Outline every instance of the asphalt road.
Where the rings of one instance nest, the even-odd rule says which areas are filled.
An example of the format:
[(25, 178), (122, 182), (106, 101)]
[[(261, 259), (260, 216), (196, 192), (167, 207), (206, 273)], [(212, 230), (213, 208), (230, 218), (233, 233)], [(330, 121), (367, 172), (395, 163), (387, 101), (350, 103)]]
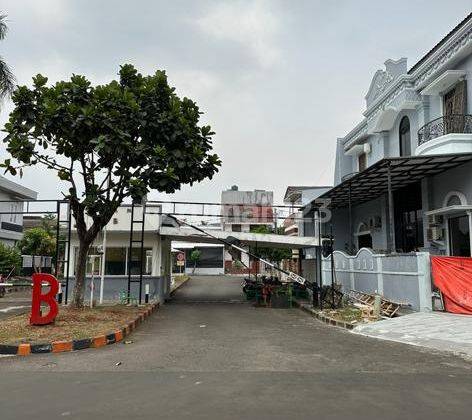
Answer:
[(19, 292), (7, 293), (0, 300), (0, 320), (15, 314), (18, 314), (28, 312), (31, 306), (31, 290)]
[(177, 291), (173, 303), (164, 306), (140, 327), (131, 337), (132, 344), (123, 344), (59, 355), (35, 355), (24, 358), (13, 357), (0, 359), (0, 419), (107, 418), (160, 419), (397, 419), (468, 419), (472, 411), (472, 364), (453, 355), (432, 352), (416, 347), (354, 335), (345, 330), (323, 324), (297, 309), (272, 309), (256, 308), (243, 301), (240, 291), (240, 279), (225, 277), (196, 277)]

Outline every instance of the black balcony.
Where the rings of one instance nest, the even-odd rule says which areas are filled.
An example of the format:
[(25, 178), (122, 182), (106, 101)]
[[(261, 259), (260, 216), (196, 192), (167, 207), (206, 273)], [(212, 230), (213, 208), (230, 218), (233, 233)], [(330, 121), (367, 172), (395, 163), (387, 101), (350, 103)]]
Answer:
[(449, 134), (472, 133), (472, 115), (453, 114), (451, 115), (446, 115), (431, 121), (418, 130), (418, 146), (436, 138)]

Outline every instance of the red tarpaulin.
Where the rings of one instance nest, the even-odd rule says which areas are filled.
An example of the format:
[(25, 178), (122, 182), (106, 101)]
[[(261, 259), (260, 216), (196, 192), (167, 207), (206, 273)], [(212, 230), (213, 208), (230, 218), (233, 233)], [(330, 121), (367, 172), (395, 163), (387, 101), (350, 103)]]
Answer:
[(460, 314), (472, 314), (472, 257), (431, 257), (433, 280), (435, 284), (443, 294), (445, 308), (448, 312)]

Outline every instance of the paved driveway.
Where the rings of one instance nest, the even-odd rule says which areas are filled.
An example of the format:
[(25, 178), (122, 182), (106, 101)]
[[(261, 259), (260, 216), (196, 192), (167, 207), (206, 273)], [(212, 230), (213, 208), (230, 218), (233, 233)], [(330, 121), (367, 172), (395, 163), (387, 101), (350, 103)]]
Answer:
[(35, 355), (21, 359), (16, 357), (0, 359), (0, 376), (3, 386), (0, 395), (1, 420), (27, 418), (132, 418), (187, 419), (332, 419), (336, 418), (389, 419), (470, 418), (472, 402), (472, 364), (457, 357), (393, 342), (384, 341), (358, 335), (321, 323), (298, 309), (272, 309), (256, 308), (243, 301), (239, 288), (240, 279), (227, 277), (195, 277), (177, 291), (174, 302), (166, 305), (148, 320), (131, 337), (133, 344), (118, 344), (100, 349), (57, 355)]

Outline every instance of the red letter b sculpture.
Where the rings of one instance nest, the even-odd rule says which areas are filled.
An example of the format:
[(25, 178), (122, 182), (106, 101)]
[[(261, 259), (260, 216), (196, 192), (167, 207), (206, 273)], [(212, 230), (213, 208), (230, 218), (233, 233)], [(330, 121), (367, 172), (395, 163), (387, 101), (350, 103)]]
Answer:
[[(58, 305), (55, 297), (58, 292), (59, 284), (57, 280), (53, 275), (45, 273), (36, 273), (32, 275), (33, 284), (32, 297), (32, 310), (30, 320), (30, 324), (35, 325), (44, 325), (53, 322), (58, 312)], [(44, 317), (41, 313), (41, 303), (44, 302), (49, 306), (49, 311)], [(48, 283), (50, 287), (49, 293), (42, 294), (42, 283)]]

